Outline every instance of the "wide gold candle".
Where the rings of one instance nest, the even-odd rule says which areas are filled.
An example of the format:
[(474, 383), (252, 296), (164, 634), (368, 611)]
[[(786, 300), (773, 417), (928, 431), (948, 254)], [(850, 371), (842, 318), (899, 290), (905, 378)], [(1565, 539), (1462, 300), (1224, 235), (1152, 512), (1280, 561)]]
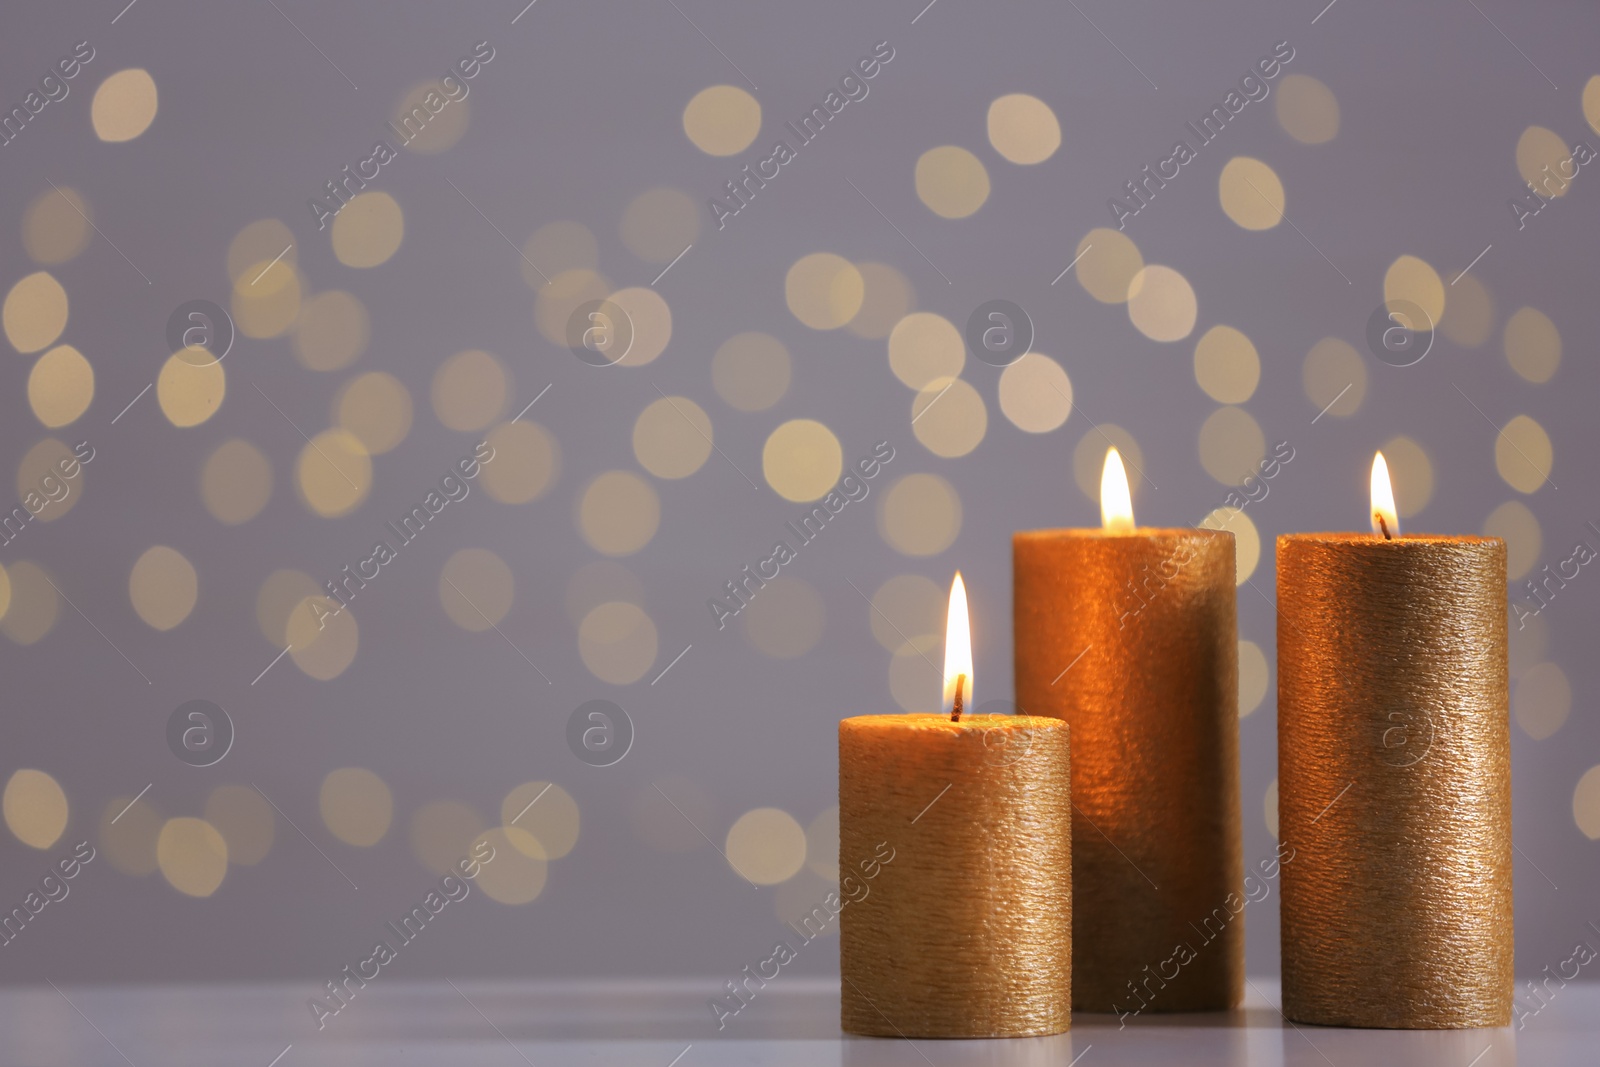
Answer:
[(1228, 1009), (1240, 1003), (1243, 979), (1243, 890), (1238, 781), (1235, 547), (1232, 534), (1212, 530), (1134, 528), (1122, 461), (1112, 449), (1101, 488), (1106, 530), (1019, 531), (1013, 539), (1015, 679), (1019, 712), (1060, 718), (1071, 724), (1072, 756), (1074, 929), (1073, 1004), (1079, 1011), (1131, 1013)]
[(1282, 867), (1281, 935), (1284, 1012), (1293, 1021), (1362, 1027), (1437, 1028), (1507, 1026), (1514, 993), (1505, 544), (1496, 538), (1400, 535), (1381, 453), (1374, 463), (1374, 534), (1304, 534), (1279, 537), (1277, 544), (1279, 695), (1279, 832), (1295, 859)]
[(971, 693), (970, 646), (966, 645), (965, 603), (958, 576), (952, 595), (952, 633), (959, 610), (961, 652), (951, 657), (956, 641), (947, 639), (947, 714), (862, 716), (843, 720), (839, 729), (840, 866), (847, 904), (841, 909), (841, 1025), (850, 1034), (911, 1038), (1021, 1037), (1060, 1033), (1070, 1028), (1072, 927), (1070, 786), (1067, 725), (1052, 718), (961, 713)]

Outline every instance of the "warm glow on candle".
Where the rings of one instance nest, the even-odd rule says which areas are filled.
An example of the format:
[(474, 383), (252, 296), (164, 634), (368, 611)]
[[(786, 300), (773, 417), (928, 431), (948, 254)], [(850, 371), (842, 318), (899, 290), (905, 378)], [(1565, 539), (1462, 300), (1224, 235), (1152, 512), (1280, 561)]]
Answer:
[(1102, 474), (1100, 494), (1103, 527), (1107, 532), (1126, 533), (1136, 530), (1128, 479), (1121, 455), (1114, 446), (1107, 450)]
[(1400, 529), (1390, 476), (1386, 462), (1381, 452), (1376, 452), (1371, 473), (1371, 499), (1372, 531), (1389, 539), (1398, 536)]
[(951, 589), (947, 619), (944, 668), (943, 709), (950, 713), (953, 721), (958, 721), (963, 710), (971, 705), (973, 671), (968, 606), (966, 592), (959, 570), (955, 575)]

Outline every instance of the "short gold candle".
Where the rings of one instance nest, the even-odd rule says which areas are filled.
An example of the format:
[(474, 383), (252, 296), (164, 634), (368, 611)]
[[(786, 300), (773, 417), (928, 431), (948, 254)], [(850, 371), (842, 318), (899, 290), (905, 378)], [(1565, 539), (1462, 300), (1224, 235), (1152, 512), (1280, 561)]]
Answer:
[(970, 714), (953, 723), (947, 714), (860, 716), (841, 721), (839, 732), (840, 869), (892, 849), (892, 859), (879, 863), (865, 895), (841, 911), (842, 1028), (854, 1034), (915, 1038), (1023, 1037), (1060, 1033), (1070, 1028), (1072, 927), (1071, 852), (1072, 833), (1067, 725), (1053, 718)]
[(1398, 1028), (1494, 1027), (1509, 1024), (1514, 984), (1505, 544), (1493, 538), (1302, 533), (1277, 539), (1280, 834), (1295, 859), (1282, 867), (1283, 1012), (1295, 1021), (1344, 1026)]
[[(1020, 712), (1057, 717), (1071, 723), (1073, 755), (1074, 1008), (1092, 1012), (1160, 1012), (1228, 1009), (1240, 1003), (1243, 979), (1243, 923), (1233, 910), (1243, 896), (1238, 779), (1235, 548), (1232, 534), (1210, 530), (1137, 528), (1124, 533), (1071, 529), (1018, 532), (1013, 539), (1016, 694)], [(1193, 948), (1193, 958), (1163, 975), (1180, 943)]]

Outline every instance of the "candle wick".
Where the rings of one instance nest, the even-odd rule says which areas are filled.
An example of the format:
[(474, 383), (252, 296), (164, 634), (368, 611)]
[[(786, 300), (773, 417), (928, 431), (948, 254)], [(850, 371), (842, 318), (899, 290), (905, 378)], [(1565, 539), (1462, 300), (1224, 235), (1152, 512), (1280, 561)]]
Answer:
[(959, 722), (963, 711), (963, 690), (965, 679), (965, 674), (959, 674), (955, 686), (951, 722)]
[(1375, 512), (1374, 516), (1379, 525), (1381, 531), (1386, 540), (1393, 540), (1392, 536), (1389, 531), (1384, 517), (1381, 513)]

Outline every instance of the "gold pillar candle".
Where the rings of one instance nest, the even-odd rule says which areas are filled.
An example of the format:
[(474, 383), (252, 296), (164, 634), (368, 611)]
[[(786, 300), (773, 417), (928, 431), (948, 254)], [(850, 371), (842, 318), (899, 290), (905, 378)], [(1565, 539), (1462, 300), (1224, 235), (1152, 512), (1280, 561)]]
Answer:
[(1241, 1002), (1243, 977), (1243, 883), (1238, 787), (1235, 547), (1232, 534), (1210, 530), (1134, 528), (1121, 461), (1112, 450), (1101, 490), (1107, 530), (1019, 531), (1013, 539), (1015, 678), (1019, 711), (1067, 720), (1072, 734), (1074, 1007), (1081, 1011), (1126, 1013), (1228, 1009)]
[(1281, 934), (1284, 1012), (1292, 1020), (1319, 1024), (1392, 1028), (1492, 1027), (1509, 1024), (1514, 989), (1505, 545), (1496, 538), (1399, 535), (1391, 503), (1382, 504), (1381, 455), (1375, 464), (1376, 534), (1301, 534), (1278, 538), (1279, 810), (1281, 840), (1294, 849), (1294, 861), (1282, 868)]
[[(841, 883), (848, 901), (840, 913), (841, 1026), (848, 1033), (905, 1038), (1021, 1037), (1060, 1033), (1070, 1028), (1072, 922), (1070, 781), (1067, 725), (1055, 719), (1005, 715), (963, 715), (972, 677), (958, 574), (946, 658), (946, 714), (862, 716), (843, 720), (839, 728), (840, 862), (853, 887)], [(958, 613), (964, 657), (951, 655)]]

